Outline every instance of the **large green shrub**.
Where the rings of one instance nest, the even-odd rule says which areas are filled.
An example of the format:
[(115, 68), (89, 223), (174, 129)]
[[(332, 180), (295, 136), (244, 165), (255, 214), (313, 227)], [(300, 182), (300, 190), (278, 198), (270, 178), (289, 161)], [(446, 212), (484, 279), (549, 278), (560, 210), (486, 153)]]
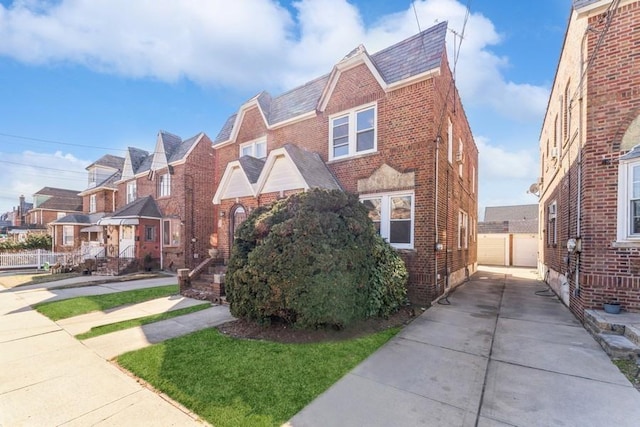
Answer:
[(47, 234), (29, 234), (25, 241), (18, 242), (7, 240), (9, 241), (0, 242), (0, 251), (17, 251), (22, 250), (43, 249), (50, 250), (52, 246), (52, 237)]
[(342, 327), (358, 320), (373, 316), (385, 316), (397, 310), (406, 298), (407, 271), (399, 255), (376, 233), (365, 206), (359, 202), (357, 196), (338, 191), (312, 190), (305, 193), (296, 194), (275, 203), (269, 208), (259, 208), (253, 211), (238, 230), (229, 263), (226, 279), (226, 293), (234, 316), (260, 321), (268, 321), (274, 318), (280, 318), (301, 327), (316, 327), (326, 325)]

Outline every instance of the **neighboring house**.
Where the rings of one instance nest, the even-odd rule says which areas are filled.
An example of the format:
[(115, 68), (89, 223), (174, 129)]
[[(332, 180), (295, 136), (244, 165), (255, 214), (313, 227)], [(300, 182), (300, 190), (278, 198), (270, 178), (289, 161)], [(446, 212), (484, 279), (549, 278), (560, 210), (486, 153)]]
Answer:
[(88, 173), (88, 182), (85, 190), (77, 194), (81, 199), (82, 213), (73, 213), (62, 217), (51, 223), (53, 240), (53, 248), (55, 252), (72, 251), (80, 249), (84, 257), (95, 257), (104, 255), (103, 244), (103, 227), (97, 225), (98, 220), (107, 214), (116, 211), (116, 196), (117, 188), (116, 181), (120, 179), (124, 163), (124, 158), (107, 154), (85, 168)]
[[(208, 255), (210, 237), (214, 230), (214, 207), (210, 204), (215, 190), (211, 179), (215, 174), (215, 155), (211, 141), (203, 132), (186, 140), (162, 130), (157, 136), (156, 144), (152, 153), (136, 148), (129, 148), (124, 159), (121, 176), (117, 181), (116, 210), (100, 219), (97, 224), (105, 229), (104, 240), (107, 260), (124, 259), (141, 264), (144, 260), (153, 261), (154, 266), (172, 270), (185, 267), (192, 268)], [(121, 272), (125, 265), (119, 261), (118, 267)], [(115, 274), (112, 261), (109, 274)]]
[(602, 308), (605, 301), (618, 300), (625, 310), (640, 312), (640, 61), (637, 56), (640, 51), (640, 0), (574, 0), (571, 14), (540, 138), (541, 161), (540, 196), (540, 215), (542, 228), (540, 272), (576, 315), (583, 320), (585, 309)]
[(78, 190), (72, 190), (48, 187), (44, 187), (33, 195), (33, 207), (27, 212), (26, 221), (27, 225), (31, 228), (39, 228), (44, 230), (48, 229), (49, 224), (71, 213), (82, 213), (82, 199), (78, 194)]
[(375, 54), (370, 54), (361, 45), (334, 66), (330, 73), (276, 97), (264, 92), (246, 102), (226, 122), (213, 143), (218, 167), (215, 182), (217, 188), (213, 202), (218, 208), (217, 232), (220, 252), (228, 260), (235, 230), (251, 210), (291, 194), (312, 188), (339, 189), (357, 194), (371, 210), (370, 215), (381, 235), (399, 251), (410, 272), (408, 291), (410, 299), (417, 303), (429, 303), (476, 270), (477, 150), (448, 65), (445, 44), (447, 23), (439, 24)]
[(491, 265), (527, 267), (538, 267), (538, 204), (531, 205), (523, 205), (492, 207), (485, 207), (484, 221), (478, 223), (478, 264)]
[(29, 203), (25, 201), (25, 196), (21, 195), (19, 199), (19, 205), (13, 208), (11, 219), (13, 227), (19, 227), (26, 226), (27, 223), (26, 218), (28, 211), (33, 208), (33, 203)]

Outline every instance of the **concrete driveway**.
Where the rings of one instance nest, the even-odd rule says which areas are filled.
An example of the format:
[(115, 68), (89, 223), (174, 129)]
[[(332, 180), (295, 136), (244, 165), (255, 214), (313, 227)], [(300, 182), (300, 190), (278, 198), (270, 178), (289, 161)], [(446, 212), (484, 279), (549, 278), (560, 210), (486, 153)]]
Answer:
[(536, 295), (536, 291), (545, 289), (544, 283), (537, 281), (535, 272), (517, 269), (485, 269), (475, 274), (470, 281), (456, 289), (449, 298), (450, 305), (435, 304), (389, 342), (306, 407), (289, 422), (291, 426), (478, 426), (640, 426), (640, 395), (570, 312), (557, 298)]

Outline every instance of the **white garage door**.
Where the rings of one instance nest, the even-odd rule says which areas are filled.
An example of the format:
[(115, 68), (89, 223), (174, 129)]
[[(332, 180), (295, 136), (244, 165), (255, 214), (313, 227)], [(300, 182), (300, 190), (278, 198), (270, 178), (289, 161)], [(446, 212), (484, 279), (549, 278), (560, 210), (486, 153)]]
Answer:
[(484, 265), (499, 265), (503, 266), (506, 265), (506, 243), (508, 240), (508, 236), (500, 235), (486, 235), (478, 234), (478, 263)]
[(520, 267), (537, 267), (537, 261), (538, 243), (535, 235), (513, 235), (513, 265)]

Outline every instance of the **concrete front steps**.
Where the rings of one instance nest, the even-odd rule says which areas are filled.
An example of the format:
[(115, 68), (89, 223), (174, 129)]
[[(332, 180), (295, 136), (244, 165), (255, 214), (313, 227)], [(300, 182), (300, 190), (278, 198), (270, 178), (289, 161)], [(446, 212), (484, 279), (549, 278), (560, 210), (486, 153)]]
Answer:
[(633, 313), (623, 312), (619, 314), (609, 314), (601, 310), (590, 309), (585, 311), (585, 327), (602, 347), (609, 356), (615, 359), (629, 359), (636, 360), (640, 355), (640, 313)]

